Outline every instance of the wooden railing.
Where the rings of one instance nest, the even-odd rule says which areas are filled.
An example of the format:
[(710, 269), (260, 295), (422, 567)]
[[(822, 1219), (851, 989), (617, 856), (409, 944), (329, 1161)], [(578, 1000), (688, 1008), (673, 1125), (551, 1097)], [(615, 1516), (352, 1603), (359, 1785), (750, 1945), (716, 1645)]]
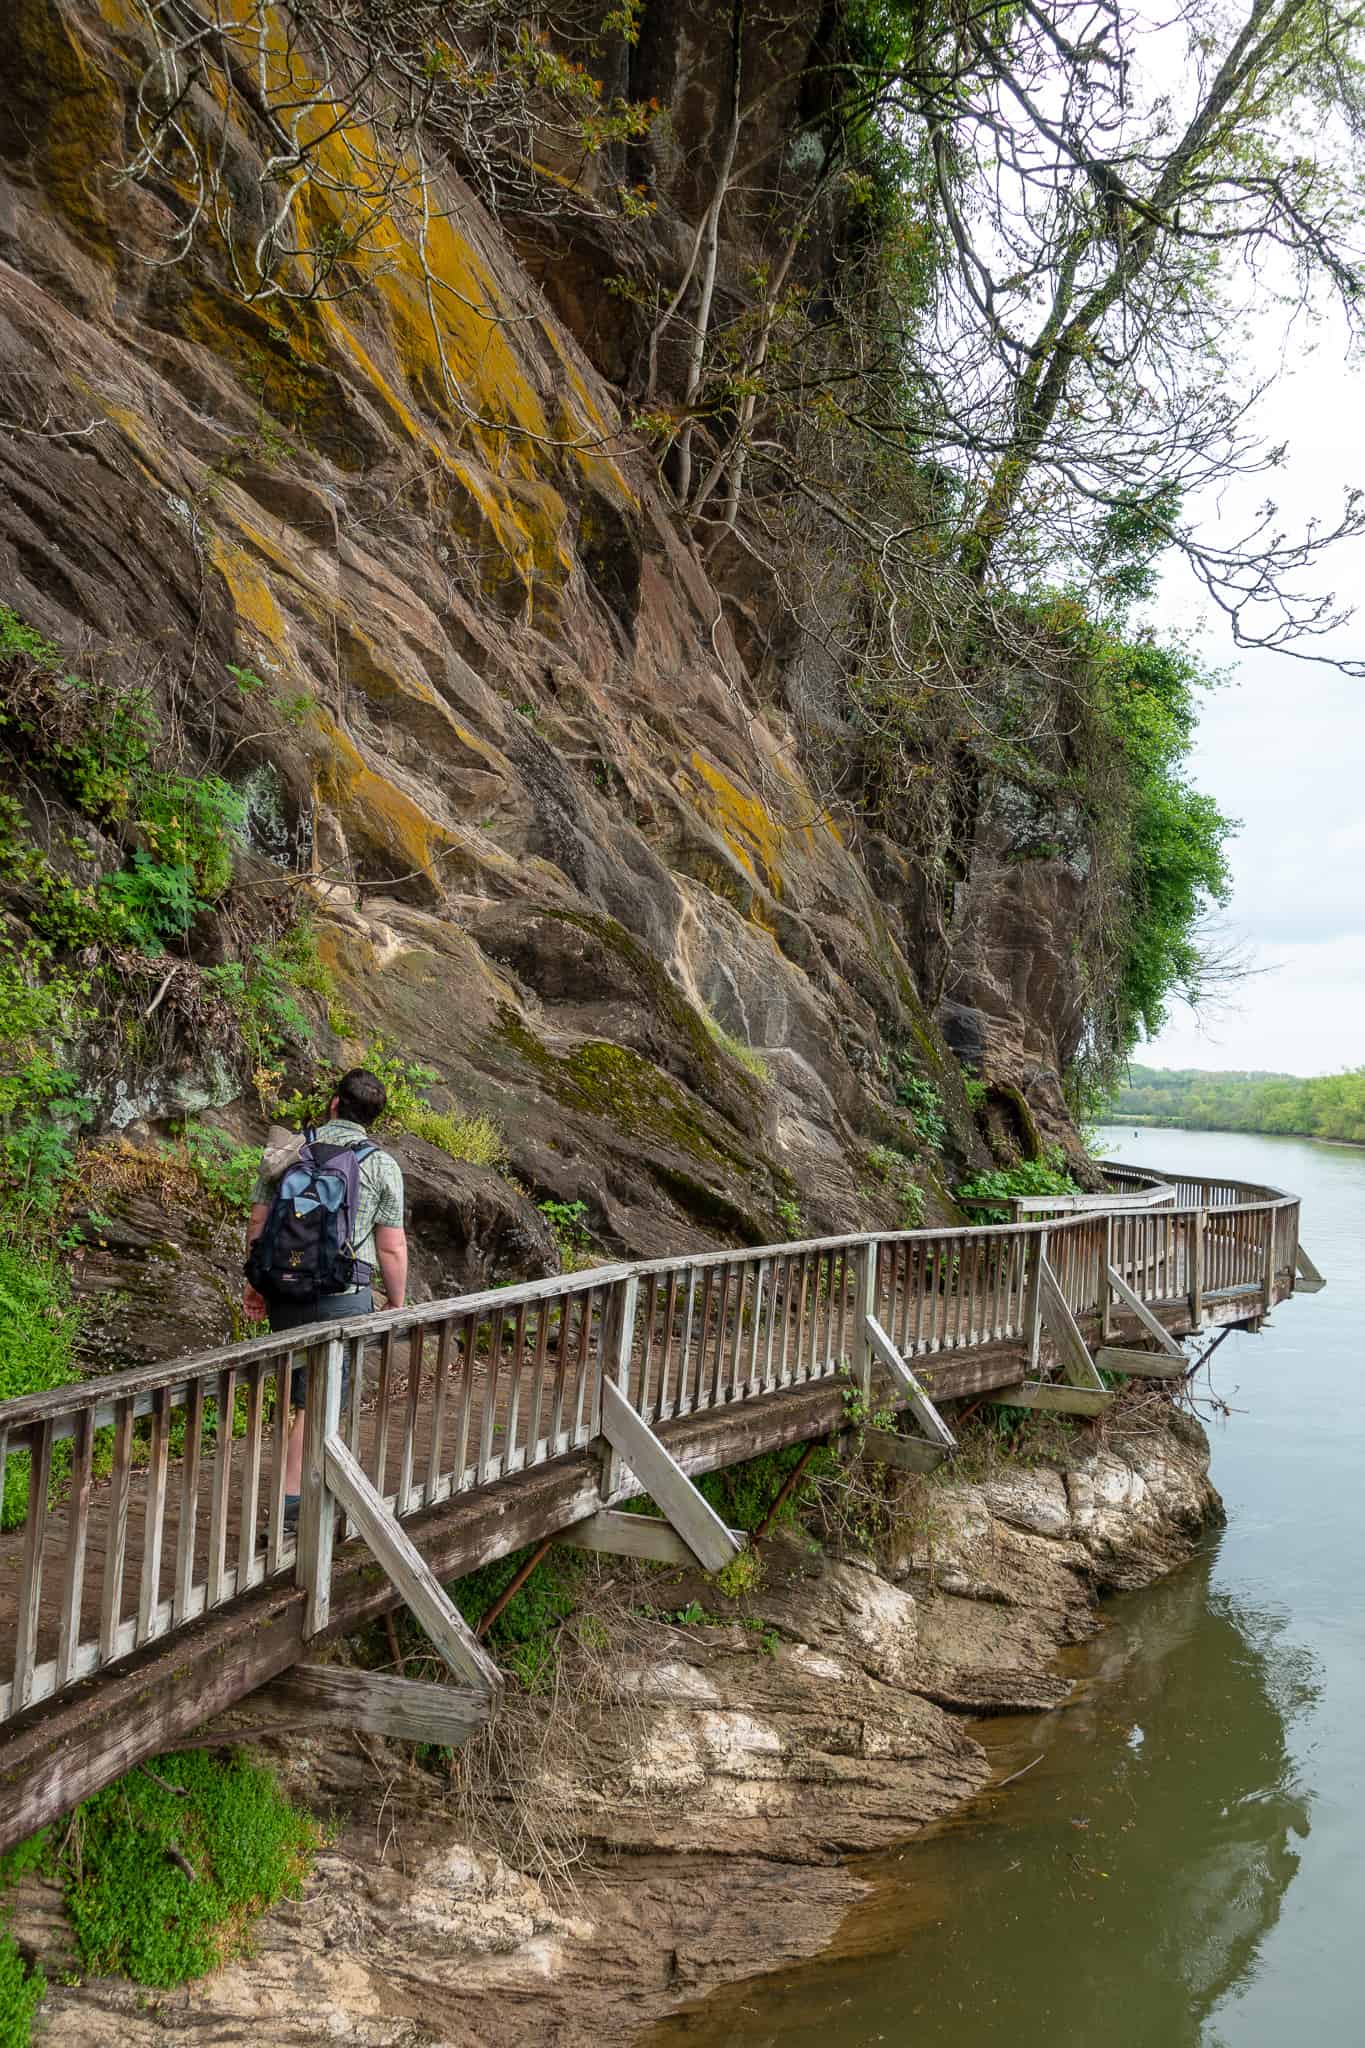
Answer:
[[(1028, 1342), (1043, 1255), (1075, 1320), (1109, 1333), (1112, 1270), (1145, 1303), (1197, 1329), (1209, 1305), (1229, 1301), (1254, 1318), (1291, 1291), (1298, 1248), (1298, 1199), (1222, 1181), (1152, 1182), (1139, 1187), (1115, 1192), (1108, 1208), (1048, 1221), (854, 1236), (598, 1269), (256, 1341), (0, 1404), (0, 1461), (27, 1460), (27, 1508), (17, 1547), (12, 1641), (0, 1634), (0, 1724), (273, 1579), (318, 1572), (306, 1508), (302, 1540), (284, 1526), (288, 1374), (303, 1367), (311, 1443), (322, 1446), (321, 1389), (347, 1386), (336, 1430), (375, 1494), (399, 1520), (543, 1465), (603, 1437), (603, 1383), (610, 1382), (649, 1427), (850, 1375), (871, 1388), (870, 1317), (909, 1362)], [(1173, 1185), (1176, 1207), (1124, 1199)]]

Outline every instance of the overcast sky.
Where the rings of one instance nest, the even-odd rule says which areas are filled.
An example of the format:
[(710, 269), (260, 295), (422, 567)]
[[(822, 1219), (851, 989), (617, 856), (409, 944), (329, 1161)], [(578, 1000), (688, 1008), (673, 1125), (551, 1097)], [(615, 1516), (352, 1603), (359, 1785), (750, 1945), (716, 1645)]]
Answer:
[[(1180, 574), (1170, 578), (1160, 608), (1165, 621), (1185, 624), (1204, 616), (1201, 646), (1214, 663), (1238, 665), (1231, 685), (1205, 698), (1191, 778), (1243, 825), (1230, 850), (1236, 887), (1228, 922), (1262, 972), (1243, 983), (1231, 1006), (1199, 1018), (1178, 1004), (1160, 1038), (1134, 1052), (1138, 1063), (1168, 1067), (1257, 1068), (1312, 1075), (1365, 1064), (1365, 683), (1283, 654), (1237, 654), (1227, 628)], [(1257, 489), (1300, 518), (1316, 513), (1330, 525), (1341, 511), (1343, 485), (1365, 482), (1365, 374), (1347, 366), (1341, 342), (1329, 334), (1313, 352), (1297, 349), (1294, 364), (1264, 403), (1261, 419), (1269, 438), (1290, 443), (1285, 468)], [(1359, 607), (1355, 621), (1331, 643), (1340, 653), (1365, 657), (1365, 542), (1343, 544), (1322, 574), (1325, 583)]]

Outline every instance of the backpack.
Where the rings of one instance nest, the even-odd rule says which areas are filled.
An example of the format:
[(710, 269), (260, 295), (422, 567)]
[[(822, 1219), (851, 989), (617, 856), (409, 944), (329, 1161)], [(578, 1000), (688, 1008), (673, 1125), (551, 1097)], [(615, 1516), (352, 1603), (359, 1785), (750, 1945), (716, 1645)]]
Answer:
[(345, 1146), (317, 1142), (309, 1128), (297, 1160), (282, 1174), (263, 1227), (250, 1249), (245, 1267), (246, 1277), (269, 1302), (304, 1304), (369, 1283), (372, 1268), (355, 1259), (352, 1237), (358, 1204), (359, 1171), (362, 1161), (380, 1148), (372, 1144)]

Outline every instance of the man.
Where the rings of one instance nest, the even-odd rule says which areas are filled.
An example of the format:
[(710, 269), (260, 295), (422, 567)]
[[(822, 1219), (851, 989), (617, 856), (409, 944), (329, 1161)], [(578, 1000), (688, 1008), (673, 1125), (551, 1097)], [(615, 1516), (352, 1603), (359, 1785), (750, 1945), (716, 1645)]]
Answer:
[[(244, 1310), (248, 1319), (259, 1322), (269, 1316), (272, 1333), (371, 1313), (374, 1306), (372, 1279), (377, 1266), (389, 1308), (404, 1306), (408, 1268), (402, 1171), (389, 1153), (375, 1148), (359, 1164), (356, 1209), (351, 1236), (357, 1269), (356, 1283), (348, 1290), (306, 1302), (270, 1302), (248, 1281), (244, 1291)], [(369, 1143), (369, 1131), (385, 1112), (386, 1092), (378, 1077), (362, 1068), (345, 1073), (329, 1106), (329, 1120), (316, 1128), (313, 1135), (321, 1145), (355, 1147)], [(285, 1463), (285, 1523), (292, 1527), (297, 1521), (303, 1454), (303, 1411), (306, 1371), (300, 1365), (291, 1372), (290, 1396), (291, 1416)], [(254, 1189), (247, 1234), (247, 1254), (265, 1226), (276, 1188), (263, 1167)]]

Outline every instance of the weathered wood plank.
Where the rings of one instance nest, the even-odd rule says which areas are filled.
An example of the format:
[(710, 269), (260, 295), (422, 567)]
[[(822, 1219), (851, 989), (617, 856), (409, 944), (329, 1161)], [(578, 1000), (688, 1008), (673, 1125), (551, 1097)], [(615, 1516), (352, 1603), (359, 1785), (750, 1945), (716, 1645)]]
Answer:
[(326, 1486), (339, 1500), (366, 1545), (449, 1666), (463, 1679), (484, 1689), (489, 1700), (496, 1703), (504, 1689), (501, 1673), (468, 1627), (429, 1567), (338, 1435), (331, 1434), (324, 1443)]
[(291, 1719), (325, 1727), (348, 1728), (403, 1741), (459, 1747), (488, 1723), (491, 1703), (485, 1690), (427, 1682), (346, 1667), (301, 1663), (289, 1669), (250, 1696), (252, 1701), (286, 1711)]
[(603, 1433), (708, 1572), (721, 1570), (742, 1547), (680, 1467), (657, 1435), (644, 1423), (610, 1380), (603, 1382)]
[(20, 1571), (13, 1676), (13, 1699), (16, 1710), (21, 1710), (33, 1697), (45, 1544), (49, 1520), (46, 1510), (52, 1467), (53, 1428), (50, 1421), (40, 1426), (39, 1439), (30, 1454), (29, 1495)]
[(80, 1416), (75, 1440), (67, 1504), (67, 1546), (64, 1567), (56, 1682), (60, 1686), (70, 1681), (80, 1640), (81, 1609), (92, 1490), (93, 1413), (88, 1409)]
[(1105, 1412), (1115, 1398), (1111, 1389), (1080, 1387), (1067, 1382), (1027, 1382), (996, 1390), (990, 1397), (993, 1404), (1093, 1416)]
[(1296, 1278), (1293, 1289), (1297, 1292), (1314, 1293), (1326, 1288), (1326, 1280), (1301, 1243), (1296, 1246), (1295, 1265)]
[(1100, 1346), (1095, 1355), (1097, 1366), (1102, 1369), (1131, 1376), (1154, 1378), (1179, 1378), (1186, 1369), (1188, 1362), (1182, 1353), (1177, 1358), (1163, 1352), (1140, 1351), (1112, 1346)]
[[(691, 1566), (698, 1562), (696, 1555), (669, 1522), (645, 1515), (624, 1513), (616, 1510), (601, 1510), (560, 1533), (554, 1540), (577, 1548), (659, 1562)], [(742, 1532), (731, 1531), (737, 1547), (743, 1544)]]
[(931, 1472), (941, 1464), (948, 1455), (946, 1449), (923, 1438), (870, 1428), (863, 1433), (861, 1455), (865, 1458), (894, 1465), (898, 1468), (921, 1474)]

